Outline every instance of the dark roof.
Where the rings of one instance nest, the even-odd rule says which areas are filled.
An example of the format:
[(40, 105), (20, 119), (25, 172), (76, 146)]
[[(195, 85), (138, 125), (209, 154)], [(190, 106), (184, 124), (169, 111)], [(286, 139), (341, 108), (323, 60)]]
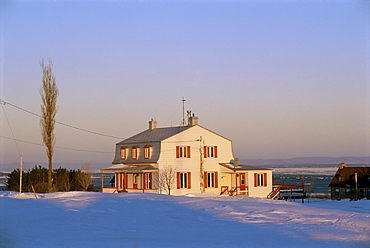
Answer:
[(237, 166), (235, 166), (231, 163), (219, 163), (222, 165), (227, 168), (235, 171), (239, 171), (254, 170), (274, 170), (272, 169), (268, 169), (260, 167), (255, 166), (245, 165), (240, 164)]
[(148, 164), (134, 165), (121, 164), (117, 164), (107, 168), (99, 170), (102, 172), (135, 172), (152, 171), (158, 171), (158, 169), (152, 165)]
[(164, 140), (174, 135), (184, 131), (188, 129), (193, 126), (180, 126), (176, 127), (169, 127), (163, 128), (149, 129), (142, 132), (124, 140), (116, 144), (119, 145), (136, 143), (155, 142), (156, 142)]
[(329, 187), (343, 187), (354, 188), (356, 184), (355, 181), (355, 173), (357, 173), (357, 186), (363, 188), (370, 188), (370, 167), (345, 167), (341, 169), (339, 168), (338, 170), (332, 179), (331, 184), (330, 182)]

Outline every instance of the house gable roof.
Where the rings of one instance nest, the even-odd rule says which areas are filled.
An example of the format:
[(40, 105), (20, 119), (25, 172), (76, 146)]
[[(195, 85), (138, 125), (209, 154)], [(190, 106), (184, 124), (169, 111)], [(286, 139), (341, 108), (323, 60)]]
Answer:
[(169, 127), (163, 128), (149, 129), (142, 132), (124, 140), (116, 144), (119, 145), (129, 144), (136, 143), (158, 142), (184, 131), (192, 127), (193, 126), (180, 126), (176, 127)]
[(225, 139), (230, 140), (214, 132), (199, 125), (195, 125), (193, 126), (186, 126), (168, 127), (162, 128), (148, 129), (131, 137), (124, 140), (118, 143), (117, 144), (117, 145), (121, 145), (137, 143), (159, 142), (164, 140), (184, 131), (189, 129), (193, 127), (199, 127), (205, 130)]
[(358, 187), (369, 188), (370, 188), (370, 167), (346, 167), (342, 168), (339, 168), (333, 178), (330, 184), (329, 183), (329, 187), (355, 187), (355, 173), (357, 173), (357, 183)]

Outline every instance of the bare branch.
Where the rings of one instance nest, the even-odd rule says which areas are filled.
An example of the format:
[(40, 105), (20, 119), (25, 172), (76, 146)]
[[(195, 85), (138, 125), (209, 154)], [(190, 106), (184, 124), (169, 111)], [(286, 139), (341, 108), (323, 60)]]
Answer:
[(41, 127), (41, 131), (43, 142), (46, 147), (46, 151), (48, 159), (48, 181), (49, 193), (52, 189), (52, 157), (54, 153), (55, 137), (54, 129), (55, 127), (55, 116), (57, 111), (57, 107), (56, 105), (59, 92), (53, 72), (53, 64), (51, 59), (48, 60), (48, 65), (45, 65), (43, 59), (40, 63), (42, 70), (43, 75), (42, 80), (42, 85), (40, 88), (40, 93), (42, 102), (41, 107), (41, 118), (40, 123)]

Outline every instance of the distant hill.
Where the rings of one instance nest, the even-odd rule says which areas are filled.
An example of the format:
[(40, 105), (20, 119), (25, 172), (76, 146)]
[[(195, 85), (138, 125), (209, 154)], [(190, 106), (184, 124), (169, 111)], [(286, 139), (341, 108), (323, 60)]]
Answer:
[(345, 163), (348, 165), (359, 165), (361, 166), (366, 165), (370, 165), (370, 156), (358, 157), (351, 156), (349, 157), (298, 157), (286, 159), (240, 159), (241, 163), (244, 164), (258, 166), (267, 166), (271, 168), (284, 167), (316, 167), (319, 165), (324, 165), (328, 167), (333, 166), (333, 167), (337, 166), (341, 163)]
[[(242, 164), (265, 167), (272, 168), (279, 168), (283, 167), (287, 168), (292, 167), (316, 167), (319, 165), (327, 167), (337, 167), (341, 163), (345, 163), (348, 165), (359, 165), (361, 166), (366, 165), (370, 165), (370, 156), (360, 157), (356, 157), (352, 156), (350, 157), (298, 157), (286, 159), (240, 159)], [(79, 169), (83, 163), (64, 163), (56, 162), (53, 164), (53, 168), (57, 168), (61, 167), (69, 169)], [(15, 169), (19, 168), (19, 163), (9, 163), (7, 164), (0, 164), (0, 172), (10, 172)], [(48, 167), (46, 163), (34, 162), (23, 162), (23, 170), (27, 170), (34, 167), (36, 165), (40, 165), (44, 167)], [(97, 170), (103, 168), (111, 166), (110, 161), (106, 163), (91, 163), (90, 165), (91, 169)]]

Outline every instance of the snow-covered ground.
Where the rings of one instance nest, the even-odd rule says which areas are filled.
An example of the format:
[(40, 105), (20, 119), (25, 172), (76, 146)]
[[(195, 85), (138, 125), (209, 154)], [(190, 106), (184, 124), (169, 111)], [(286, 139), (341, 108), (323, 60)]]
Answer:
[(0, 192), (0, 247), (316, 247), (370, 247), (370, 201), (351, 201), (311, 200), (309, 204), (245, 197), (222, 197), (207, 195), (171, 196), (154, 194), (108, 194), (92, 192), (78, 192), (39, 194), (37, 200), (31, 193)]

